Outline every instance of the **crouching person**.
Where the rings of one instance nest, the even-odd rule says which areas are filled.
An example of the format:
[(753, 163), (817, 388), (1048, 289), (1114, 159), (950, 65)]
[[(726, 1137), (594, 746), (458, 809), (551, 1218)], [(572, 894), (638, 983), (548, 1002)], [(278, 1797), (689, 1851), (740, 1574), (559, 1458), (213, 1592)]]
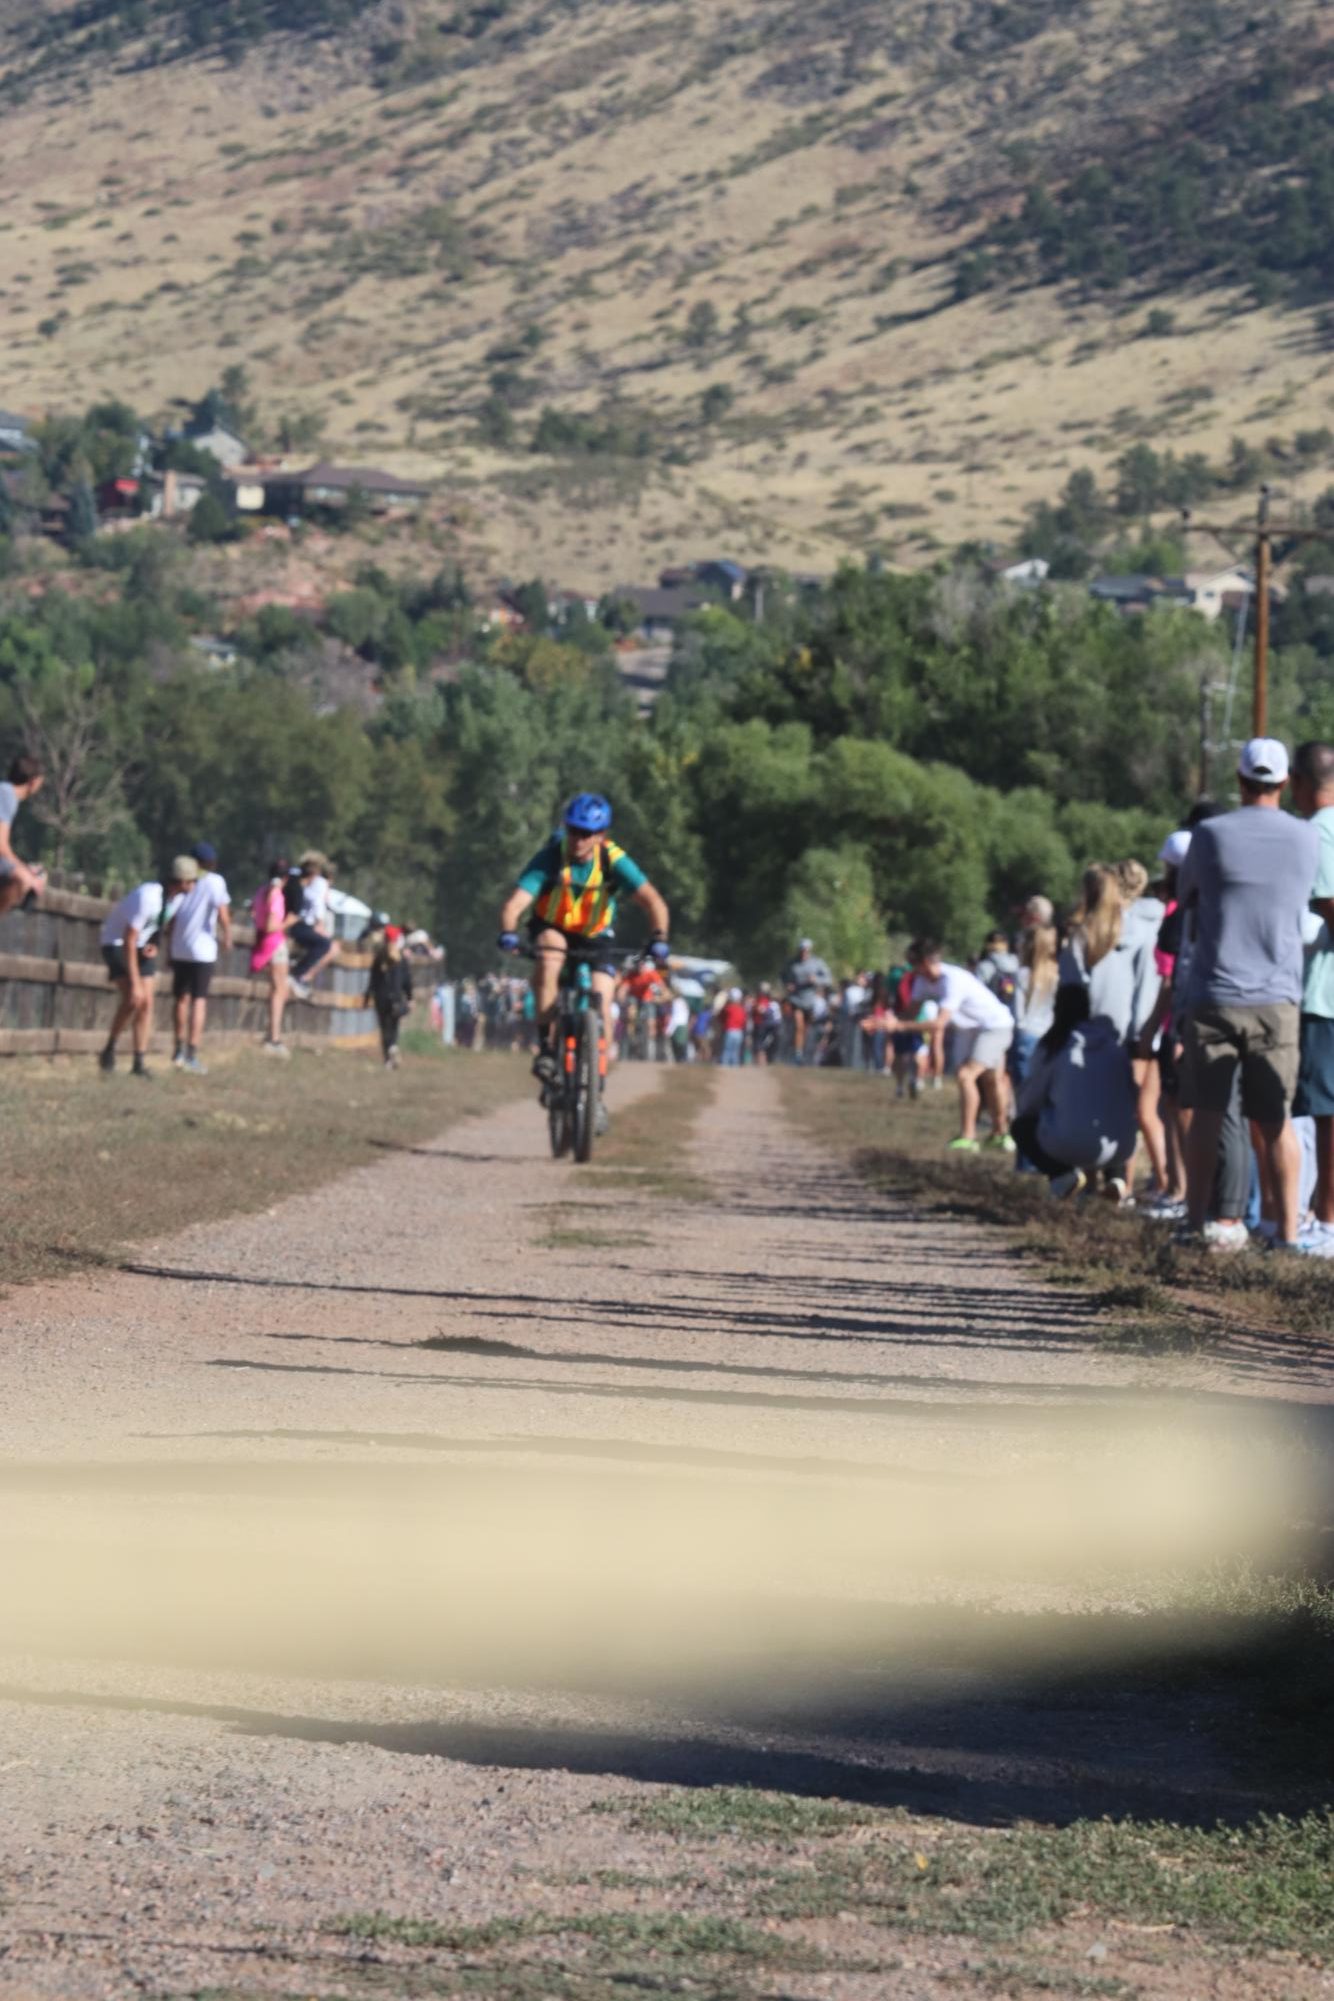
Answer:
[[(132, 1075), (147, 1077), (146, 1057), (152, 1032), (157, 939), (165, 904), (164, 891), (159, 881), (144, 882), (116, 903), (102, 925), (100, 943), (109, 978), (120, 996), (107, 1041), (98, 1058), (100, 1069), (108, 1074), (115, 1069), (117, 1041), (127, 1025), (131, 1028)], [(169, 884), (174, 897), (184, 892), (187, 885), (176, 877)]]
[[(1104, 1015), (1090, 1021), (1088, 988), (1071, 984), (1058, 989), (1052, 1026), (1039, 1043), (1020, 1091), (1013, 1135), (1021, 1154), (1049, 1179), (1053, 1195), (1064, 1198), (1080, 1194), (1102, 1172), (1114, 1172), (1133, 1150), (1136, 1136), (1136, 1094), (1129, 1056), (1114, 1024)], [(1113, 1178), (1109, 1191), (1119, 1193)]]

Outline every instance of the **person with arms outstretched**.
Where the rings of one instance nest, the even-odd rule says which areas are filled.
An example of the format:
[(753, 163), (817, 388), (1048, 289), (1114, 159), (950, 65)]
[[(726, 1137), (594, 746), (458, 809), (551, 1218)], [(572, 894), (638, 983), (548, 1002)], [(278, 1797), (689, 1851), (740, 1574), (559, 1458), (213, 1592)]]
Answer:
[[(563, 824), (527, 863), (500, 912), (498, 945), (508, 954), (520, 950), (519, 926), (526, 916), (535, 958), (533, 988), (538, 1017), (539, 1049), (532, 1071), (545, 1088), (557, 1081), (559, 1073), (552, 1032), (558, 1015), (560, 974), (571, 943), (611, 945), (618, 896), (625, 896), (645, 911), (652, 931), (647, 956), (664, 965), (668, 957), (669, 912), (666, 903), (639, 866), (610, 838), (612, 807), (600, 794), (580, 793), (567, 804)], [(616, 982), (615, 964), (609, 953), (606, 960), (592, 959), (592, 986), (608, 1040), (611, 1032), (611, 1001)]]

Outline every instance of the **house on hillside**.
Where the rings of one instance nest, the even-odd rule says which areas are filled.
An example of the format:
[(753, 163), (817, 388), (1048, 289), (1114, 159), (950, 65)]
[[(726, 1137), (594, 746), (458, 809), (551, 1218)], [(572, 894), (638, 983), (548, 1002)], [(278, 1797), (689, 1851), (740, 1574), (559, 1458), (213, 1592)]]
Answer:
[[(1253, 570), (1244, 565), (1234, 565), (1215, 571), (1188, 572), (1185, 581), (1192, 594), (1192, 606), (1211, 622), (1225, 614), (1234, 614), (1248, 606), (1254, 594), (1255, 582)], [(1286, 595), (1282, 588), (1271, 583), (1270, 590), (1271, 603), (1280, 603)]]
[(136, 516), (139, 511), (140, 481), (130, 476), (108, 478), (100, 483), (94, 493), (99, 522), (125, 520)]
[(699, 584), (652, 588), (618, 587), (613, 596), (634, 605), (637, 615), (637, 635), (647, 644), (670, 644), (682, 623), (693, 614), (716, 603), (713, 593)]
[(170, 469), (164, 472), (149, 474), (144, 482), (145, 511), (151, 518), (169, 520), (188, 515), (207, 489), (208, 482), (202, 475)]
[(249, 447), (239, 435), (221, 423), (214, 422), (206, 424), (186, 426), (185, 437), (200, 450), (209, 454), (225, 469), (248, 463), (250, 456)]
[(28, 420), (20, 415), (0, 408), (0, 451), (15, 453), (28, 451), (35, 448), (35, 443)]
[(1050, 573), (1050, 563), (1046, 558), (1034, 557), (1017, 561), (999, 571), (999, 580), (1026, 589), (1038, 588), (1048, 580)]
[(376, 513), (405, 512), (419, 507), (429, 498), (429, 487), (378, 468), (341, 466), (322, 461), (301, 473), (277, 472), (264, 477), (264, 512), (288, 516), (302, 515), (315, 508), (342, 508), (354, 492), (362, 494)]
[(695, 563), (693, 573), (696, 581), (707, 588), (717, 592), (728, 602), (739, 602), (744, 593), (747, 576), (745, 567), (729, 559), (717, 558)]
[(1096, 578), (1089, 584), (1089, 594), (1095, 601), (1106, 603), (1124, 615), (1141, 615), (1151, 610), (1167, 607), (1189, 608), (1192, 601), (1190, 589), (1183, 578), (1166, 579), (1144, 574), (1107, 575)]

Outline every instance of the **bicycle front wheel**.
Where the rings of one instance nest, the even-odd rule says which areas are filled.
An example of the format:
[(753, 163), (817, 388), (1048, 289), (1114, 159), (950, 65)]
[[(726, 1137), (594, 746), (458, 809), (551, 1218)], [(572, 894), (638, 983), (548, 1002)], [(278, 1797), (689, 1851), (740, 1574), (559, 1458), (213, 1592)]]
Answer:
[(600, 1079), (599, 1072), (599, 1053), (600, 1025), (598, 1013), (592, 1007), (581, 1016), (575, 1065), (574, 1149), (576, 1160), (582, 1164), (591, 1160), (596, 1129)]

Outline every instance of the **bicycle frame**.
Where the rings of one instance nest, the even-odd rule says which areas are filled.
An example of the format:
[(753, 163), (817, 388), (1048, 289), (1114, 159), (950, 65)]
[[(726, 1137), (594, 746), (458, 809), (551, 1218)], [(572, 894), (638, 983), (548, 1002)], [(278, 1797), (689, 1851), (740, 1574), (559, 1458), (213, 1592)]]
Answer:
[[(544, 1094), (553, 1154), (558, 1158), (571, 1151), (580, 1163), (591, 1159), (597, 1124), (598, 1105), (605, 1085), (609, 1053), (609, 1023), (593, 991), (593, 965), (613, 959), (642, 958), (641, 952), (590, 941), (586, 943), (567, 939), (559, 978), (556, 1047), (559, 1074), (556, 1084), (548, 1085)], [(535, 961), (544, 955), (536, 946), (527, 955)]]

